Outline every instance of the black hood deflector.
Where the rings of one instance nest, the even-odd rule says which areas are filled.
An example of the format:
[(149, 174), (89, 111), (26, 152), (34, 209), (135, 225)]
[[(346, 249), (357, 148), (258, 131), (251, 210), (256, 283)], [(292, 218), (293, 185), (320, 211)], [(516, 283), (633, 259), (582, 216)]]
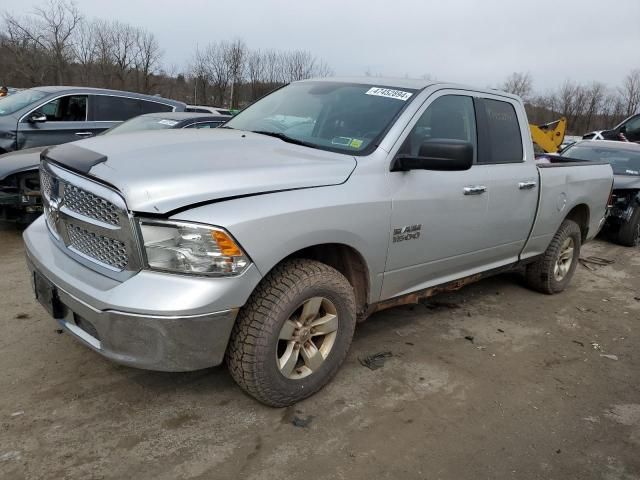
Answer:
[(85, 175), (89, 175), (91, 169), (96, 165), (107, 161), (107, 156), (98, 153), (94, 151), (71, 144), (63, 144), (57, 146), (51, 147), (43, 151), (41, 155), (41, 160), (46, 159), (75, 172), (80, 173)]

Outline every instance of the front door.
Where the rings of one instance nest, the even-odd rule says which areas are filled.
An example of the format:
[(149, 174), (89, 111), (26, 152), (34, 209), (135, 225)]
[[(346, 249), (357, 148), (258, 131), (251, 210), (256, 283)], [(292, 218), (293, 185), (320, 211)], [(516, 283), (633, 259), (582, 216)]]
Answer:
[[(465, 171), (438, 171), (412, 170), (408, 172), (391, 172), (392, 204), (391, 236), (383, 284), (382, 299), (389, 298), (457, 278), (460, 272), (483, 263), (483, 250), (491, 247), (486, 224), (488, 201), (486, 188), (491, 173), (475, 166)], [(473, 146), (477, 157), (477, 133), (473, 97), (452, 91), (437, 93), (428, 100), (397, 153), (417, 155), (422, 142), (431, 139), (455, 139), (470, 142)]]
[[(88, 104), (86, 95), (67, 95), (52, 100), (24, 117), (18, 124), (18, 144), (21, 149), (42, 146), (61, 144), (93, 136), (96, 131), (88, 128), (87, 119)], [(28, 119), (36, 112), (43, 114), (47, 121), (32, 122)]]

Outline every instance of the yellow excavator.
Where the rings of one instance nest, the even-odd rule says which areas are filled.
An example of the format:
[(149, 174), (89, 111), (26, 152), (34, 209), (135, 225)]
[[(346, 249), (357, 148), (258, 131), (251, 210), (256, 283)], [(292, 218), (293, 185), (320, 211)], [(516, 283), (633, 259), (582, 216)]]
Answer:
[(541, 125), (537, 125), (529, 124), (529, 126), (533, 142), (546, 153), (556, 153), (560, 148), (564, 140), (566, 129), (567, 121), (565, 117), (561, 117), (559, 120)]

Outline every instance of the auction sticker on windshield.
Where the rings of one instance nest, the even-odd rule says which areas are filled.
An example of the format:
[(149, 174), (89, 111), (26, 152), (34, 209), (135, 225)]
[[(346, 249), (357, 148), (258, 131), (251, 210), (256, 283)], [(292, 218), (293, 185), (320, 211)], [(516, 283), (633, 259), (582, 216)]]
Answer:
[(158, 121), (158, 124), (166, 125), (171, 127), (175, 126), (178, 122), (176, 121), (165, 119), (161, 119), (163, 120)]
[(380, 96), (382, 97), (391, 98), (399, 100), (404, 101), (408, 100), (413, 94), (410, 92), (380, 87), (372, 87), (365, 93), (368, 95)]

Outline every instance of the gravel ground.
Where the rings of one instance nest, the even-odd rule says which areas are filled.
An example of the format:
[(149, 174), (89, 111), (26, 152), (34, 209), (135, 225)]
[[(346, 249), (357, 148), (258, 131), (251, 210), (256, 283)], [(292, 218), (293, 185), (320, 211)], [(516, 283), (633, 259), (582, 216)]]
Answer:
[[(524, 289), (517, 275), (501, 275), (420, 305), (393, 309), (377, 314), (358, 328), (350, 356), (334, 381), (314, 397), (288, 409), (268, 409), (242, 394), (223, 367), (183, 374), (148, 372), (115, 365), (56, 331), (56, 325), (33, 299), (25, 267), (20, 233), (11, 229), (0, 230), (0, 322), (0, 479), (233, 479), (561, 479), (640, 479), (640, 285), (640, 257), (636, 251), (597, 240), (586, 246), (583, 253), (615, 260), (614, 264), (591, 271), (580, 265), (573, 283), (565, 293), (550, 297)], [(385, 350), (393, 353), (381, 369), (369, 370), (358, 359)]]

